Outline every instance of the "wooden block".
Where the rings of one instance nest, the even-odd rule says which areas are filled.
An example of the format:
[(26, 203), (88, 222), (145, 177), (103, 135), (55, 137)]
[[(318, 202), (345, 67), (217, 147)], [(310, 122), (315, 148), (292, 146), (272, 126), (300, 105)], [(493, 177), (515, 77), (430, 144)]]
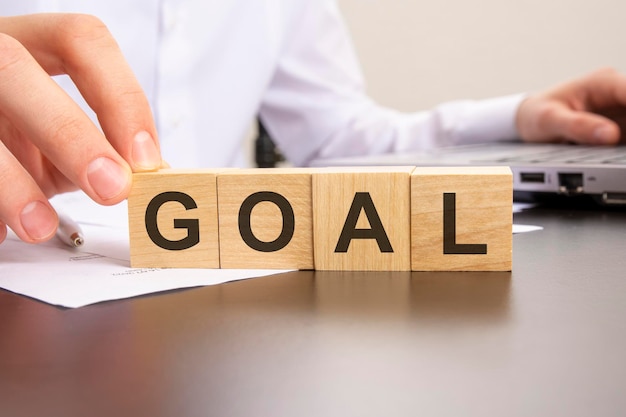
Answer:
[(312, 205), (311, 200), (311, 172), (304, 169), (250, 169), (226, 172), (218, 176), (218, 192), (221, 268), (313, 269)]
[(410, 271), (410, 177), (413, 167), (356, 167), (354, 168), (324, 168), (313, 173), (313, 213), (315, 270)]
[(216, 180), (218, 171), (200, 170), (186, 171), (169, 169), (148, 173), (138, 173), (133, 175), (133, 185), (128, 200), (131, 262), (131, 267), (173, 267), (196, 268), (219, 268), (219, 252)]
[(508, 167), (471, 167), (453, 168), (417, 167), (411, 175), (411, 248), (412, 270), (417, 271), (510, 271), (512, 267), (512, 173)]

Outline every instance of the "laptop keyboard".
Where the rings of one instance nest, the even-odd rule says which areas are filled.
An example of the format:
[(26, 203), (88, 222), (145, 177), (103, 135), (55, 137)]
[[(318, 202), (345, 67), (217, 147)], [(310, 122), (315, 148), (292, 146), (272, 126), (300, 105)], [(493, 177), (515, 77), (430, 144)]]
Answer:
[(547, 149), (533, 151), (519, 155), (511, 156), (497, 157), (493, 159), (486, 159), (480, 158), (485, 162), (490, 162), (505, 163), (509, 162), (524, 163), (554, 163), (577, 164), (583, 163), (592, 164), (626, 165), (626, 147), (601, 147), (579, 146), (572, 146), (571, 149)]

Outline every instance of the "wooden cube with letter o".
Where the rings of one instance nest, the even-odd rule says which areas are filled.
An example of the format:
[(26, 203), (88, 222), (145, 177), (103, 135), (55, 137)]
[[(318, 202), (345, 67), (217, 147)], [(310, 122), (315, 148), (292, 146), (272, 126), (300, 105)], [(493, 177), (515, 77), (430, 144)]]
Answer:
[(218, 175), (218, 194), (221, 268), (313, 269), (313, 245), (311, 203), (311, 173), (305, 169), (277, 168), (273, 169), (255, 169), (233, 170)]

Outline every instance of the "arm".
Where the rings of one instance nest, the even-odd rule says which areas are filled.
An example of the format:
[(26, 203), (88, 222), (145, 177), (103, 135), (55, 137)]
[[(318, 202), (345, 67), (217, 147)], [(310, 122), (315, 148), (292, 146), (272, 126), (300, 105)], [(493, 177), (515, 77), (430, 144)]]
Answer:
[[(114, 204), (126, 198), (130, 188), (131, 171), (158, 169), (161, 163), (155, 127), (147, 100), (106, 27), (96, 18), (83, 15), (46, 14), (0, 18), (0, 189), (4, 190), (0, 204), (0, 241), (4, 240), (8, 224), (23, 241), (34, 243), (46, 240), (54, 234), (58, 221), (57, 216), (47, 199), (55, 194), (80, 188), (100, 204)], [(99, 118), (102, 133), (49, 76), (68, 73)]]
[(382, 107), (367, 97), (361, 72), (345, 25), (333, 0), (320, 0), (313, 2), (304, 2), (306, 6), (285, 30), (285, 45), (261, 108), (261, 116), (271, 135), (287, 158), (299, 166), (315, 158), (350, 156), (381, 153), (414, 151), (463, 143), (471, 143), (516, 137), (515, 112), (522, 99), (521, 95), (482, 101), (461, 101), (446, 103), (430, 111), (406, 114)]

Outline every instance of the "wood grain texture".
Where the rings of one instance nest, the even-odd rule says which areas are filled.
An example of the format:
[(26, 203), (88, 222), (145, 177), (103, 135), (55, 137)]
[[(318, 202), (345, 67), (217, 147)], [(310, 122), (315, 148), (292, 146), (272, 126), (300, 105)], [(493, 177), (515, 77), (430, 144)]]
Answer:
[[(440, 168), (418, 167), (411, 174), (411, 257), (412, 269), (416, 271), (510, 271), (512, 267), (512, 175), (509, 167), (480, 167)], [(456, 209), (454, 213), (448, 212), (448, 221), (454, 220), (455, 233), (448, 236), (448, 247), (454, 244), (459, 252), (467, 252), (484, 247), (486, 254), (455, 253), (444, 254), (444, 194), (448, 194), (448, 203), (452, 203), (450, 195), (454, 195)]]
[[(321, 169), (313, 174), (313, 218), (315, 270), (410, 271), (410, 174), (414, 167), (355, 167), (353, 168), (331, 168)], [(384, 251), (384, 236), (349, 239), (347, 247), (339, 248), (344, 233), (354, 233), (354, 229), (369, 230), (379, 229), (372, 222), (378, 217), (392, 251)], [(346, 227), (349, 213), (356, 209), (358, 218), (356, 225)], [(372, 203), (368, 211), (364, 208), (368, 201)]]
[[(168, 170), (146, 173), (137, 173), (133, 175), (133, 185), (128, 199), (131, 267), (171, 267), (194, 268), (219, 268), (218, 223), (216, 179), (218, 171), (210, 170)], [(180, 202), (174, 201), (166, 202), (159, 207), (156, 219), (158, 230), (162, 237), (173, 242), (181, 241), (192, 233), (196, 222), (200, 241), (191, 248), (179, 250), (171, 250), (158, 246), (149, 235), (147, 230), (149, 221), (146, 217), (147, 207), (156, 196), (169, 192), (182, 193), (192, 198), (197, 208), (186, 209)], [(174, 227), (174, 222), (181, 219), (187, 222), (185, 227)]]
[(283, 269), (313, 269), (313, 249), (311, 171), (304, 169), (275, 168), (277, 169), (258, 169), (236, 170), (218, 175), (218, 194), (220, 243), (221, 268)]

